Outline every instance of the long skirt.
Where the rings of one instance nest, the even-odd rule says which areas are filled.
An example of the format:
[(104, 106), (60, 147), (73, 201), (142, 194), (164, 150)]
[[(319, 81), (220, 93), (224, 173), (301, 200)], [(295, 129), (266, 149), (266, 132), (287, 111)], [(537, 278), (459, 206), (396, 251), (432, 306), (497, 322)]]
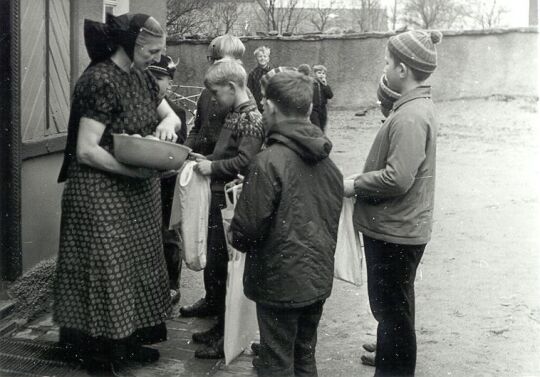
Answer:
[(164, 323), (170, 309), (169, 287), (162, 243), (162, 223), (159, 179), (136, 179), (105, 173), (74, 162), (70, 167), (62, 199), (62, 214), (60, 244), (54, 288), (54, 306), (53, 319), (61, 328), (76, 331), (93, 338), (117, 340), (129, 338), (143, 330), (147, 334), (152, 334), (152, 328), (156, 328), (156, 339), (147, 338), (144, 344), (164, 340)]

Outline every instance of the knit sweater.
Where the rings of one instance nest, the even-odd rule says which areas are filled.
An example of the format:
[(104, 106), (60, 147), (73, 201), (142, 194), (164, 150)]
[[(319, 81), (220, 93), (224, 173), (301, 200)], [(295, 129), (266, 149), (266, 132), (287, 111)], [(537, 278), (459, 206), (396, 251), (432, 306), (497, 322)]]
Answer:
[(368, 155), (364, 169), (364, 173), (356, 177), (354, 186), (358, 198), (355, 209), (354, 221), (356, 229), (371, 238), (397, 244), (418, 245), (427, 243), (431, 238), (434, 201), (436, 158), (436, 147), (437, 125), (429, 86), (421, 86), (403, 95), (393, 106), (393, 110), (379, 131)]
[(236, 178), (238, 174), (247, 175), (247, 170), (251, 161), (260, 150), (264, 140), (264, 134), (262, 117), (255, 104), (252, 99), (238, 106), (232, 111), (227, 114), (213, 153), (206, 157), (213, 162), (211, 165), (212, 191), (223, 191), (223, 185)]

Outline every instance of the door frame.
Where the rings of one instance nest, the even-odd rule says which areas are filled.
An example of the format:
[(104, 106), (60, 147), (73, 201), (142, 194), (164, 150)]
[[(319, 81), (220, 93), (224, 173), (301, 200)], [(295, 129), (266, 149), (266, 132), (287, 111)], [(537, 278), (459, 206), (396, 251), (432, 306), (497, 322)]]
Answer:
[(2, 280), (13, 281), (22, 274), (21, 219), (21, 167), (22, 163), (21, 154), (20, 121), (20, 8), (18, 0), (0, 0), (2, 24), (6, 25), (7, 37), (7, 43), (3, 44), (7, 53), (8, 57), (0, 63), (0, 72), (3, 77), (7, 77), (7, 85), (0, 85), (0, 107), (1, 119), (7, 120), (7, 127), (2, 127), (1, 147), (2, 161), (1, 191), (0, 206), (2, 219), (0, 235), (1, 249), (1, 274)]

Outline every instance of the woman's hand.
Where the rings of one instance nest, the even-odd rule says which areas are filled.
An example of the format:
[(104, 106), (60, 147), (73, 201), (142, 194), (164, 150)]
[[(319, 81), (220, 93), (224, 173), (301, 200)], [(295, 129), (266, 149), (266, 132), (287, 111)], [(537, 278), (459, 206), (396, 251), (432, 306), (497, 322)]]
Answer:
[(158, 171), (152, 169), (142, 168), (132, 168), (132, 173), (133, 171), (132, 177), (136, 178), (145, 179), (157, 177), (160, 175)]
[(203, 161), (208, 159), (204, 156), (204, 155), (192, 152), (191, 153), (190, 151), (189, 156), (190, 159), (195, 161), (198, 162)]
[(200, 161), (196, 166), (195, 164), (194, 169), (204, 176), (209, 176), (212, 174), (212, 170), (211, 166), (212, 162), (207, 160), (202, 160), (204, 161)]
[(155, 134), (155, 136), (164, 141), (176, 142), (176, 141), (178, 137), (175, 131), (175, 125), (172, 123), (165, 120), (160, 123), (156, 129)]

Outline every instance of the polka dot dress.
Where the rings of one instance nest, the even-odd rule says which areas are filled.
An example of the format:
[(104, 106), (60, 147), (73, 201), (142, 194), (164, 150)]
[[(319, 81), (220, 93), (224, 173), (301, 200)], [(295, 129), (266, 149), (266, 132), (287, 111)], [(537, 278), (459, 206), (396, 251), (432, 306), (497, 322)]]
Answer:
[[(62, 200), (62, 218), (60, 244), (55, 284), (54, 321), (62, 327), (79, 330), (93, 337), (120, 339), (128, 337), (139, 329), (162, 325), (170, 308), (167, 271), (162, 247), (160, 185), (159, 178), (138, 179), (107, 173), (79, 163), (75, 159), (69, 165), (66, 183)], [(74, 94), (72, 108), (76, 107), (81, 116), (99, 121), (106, 126), (101, 142), (102, 147), (112, 152), (112, 133), (138, 133), (144, 136), (153, 133), (159, 121), (157, 111), (159, 89), (149, 73), (136, 70), (126, 73), (109, 60), (86, 70), (77, 83)]]

